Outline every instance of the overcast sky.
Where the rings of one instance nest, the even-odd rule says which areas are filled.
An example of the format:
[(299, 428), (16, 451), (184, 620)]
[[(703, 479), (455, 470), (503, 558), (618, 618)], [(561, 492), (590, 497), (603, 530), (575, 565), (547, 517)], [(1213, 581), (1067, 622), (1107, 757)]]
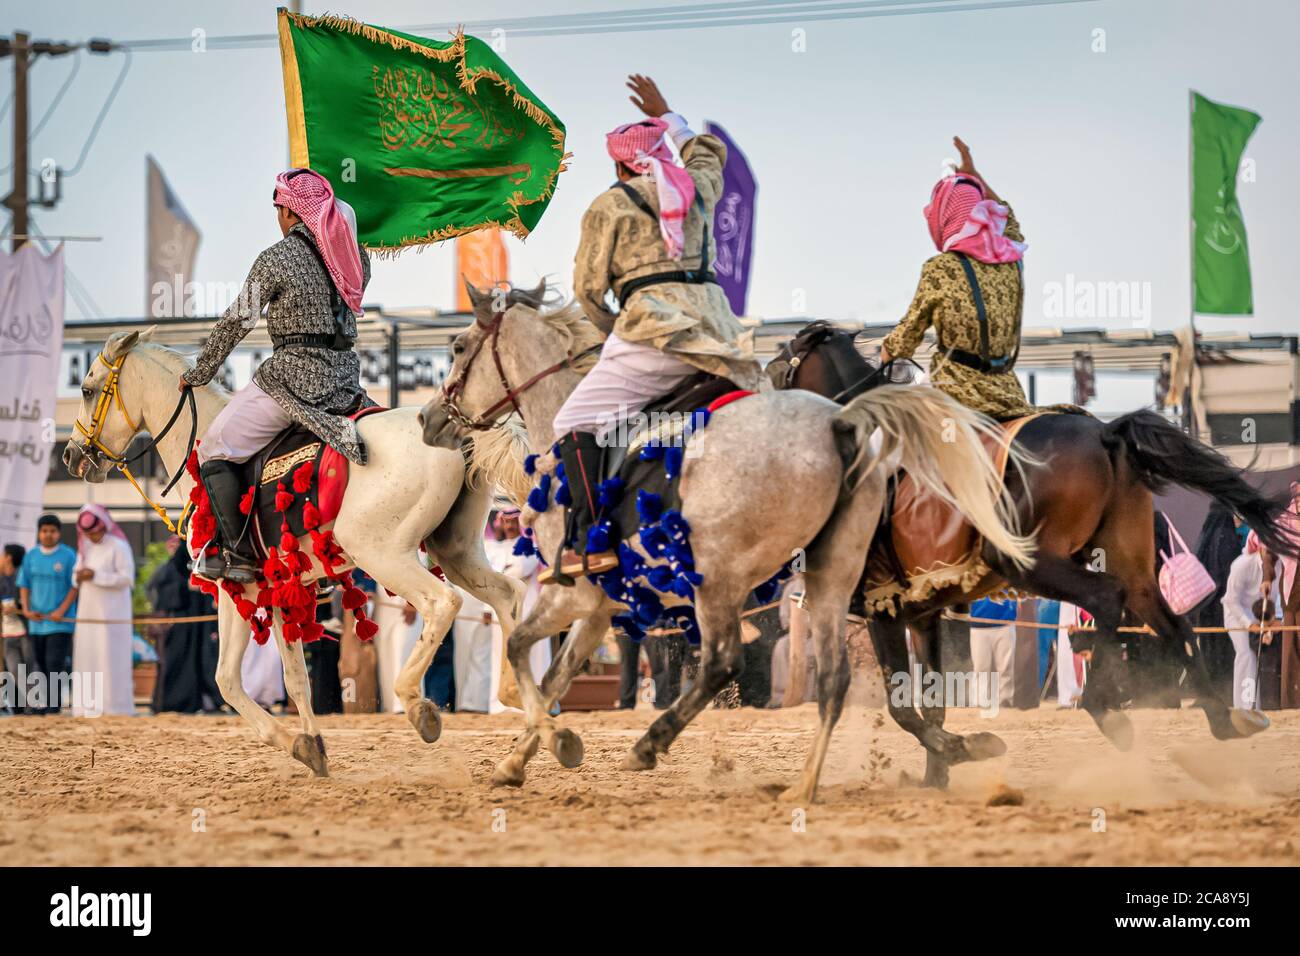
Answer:
[[(1295, 173), (1300, 136), (1300, 62), (1294, 47), (1300, 9), (1295, 0), (1102, 0), (1044, 7), (629, 34), (507, 38), (503, 57), (566, 124), (574, 157), (541, 224), (525, 244), (510, 240), (513, 280), (526, 284), (545, 274), (569, 280), (582, 210), (612, 179), (602, 139), (608, 128), (635, 117), (621, 82), (630, 70), (654, 75), (672, 106), (699, 128), (707, 118), (723, 123), (748, 155), (760, 184), (750, 315), (791, 316), (802, 294), (809, 316), (891, 322), (904, 313), (922, 263), (933, 251), (920, 213), (957, 133), (971, 145), (980, 170), (1015, 209), (1028, 237), (1026, 325), (1129, 328), (1146, 313), (1157, 330), (1185, 325), (1188, 317), (1188, 89), (1259, 112), (1264, 118), (1247, 150), (1256, 178), (1240, 188), (1254, 271), (1255, 317), (1198, 319), (1200, 328), (1296, 332), (1300, 276), (1293, 239), (1300, 212)], [(103, 242), (71, 244), (66, 263), (107, 316), (134, 316), (143, 310), (145, 155), (152, 152), (203, 233), (195, 277), (201, 282), (238, 283), (259, 251), (279, 237), (269, 201), (273, 177), (286, 163), (286, 136), (278, 49), (138, 54), (80, 174), (66, 181), (59, 209), (34, 214), (46, 234), (99, 235)], [(276, 3), (239, 0), (218, 4), (53, 0), (40, 4), (0, 0), (0, 32), (26, 28), (38, 38), (82, 40), (96, 35), (119, 39), (274, 32)], [(70, 91), (32, 147), (33, 165), (48, 156), (71, 167), (122, 61), (115, 56), (85, 58)], [(378, 264), (365, 301), (387, 306), (453, 306), (451, 246), (447, 245)], [(1077, 282), (1133, 282), (1139, 295), (1136, 315), (1043, 317), (1049, 294), (1071, 274)], [(466, 19), (646, 7), (648, 0), (476, 0), (458, 12)], [(430, 22), (453, 6), (394, 0), (331, 3), (329, 11), (395, 27)], [(38, 62), (31, 75), (33, 124), (41, 117), (73, 63), (68, 57)], [(9, 113), (0, 125), (0, 166), (11, 161)], [(9, 60), (0, 61), (0, 98), (13, 91)], [(795, 28), (806, 30), (806, 51), (792, 50)], [(70, 300), (68, 319), (82, 317)]]

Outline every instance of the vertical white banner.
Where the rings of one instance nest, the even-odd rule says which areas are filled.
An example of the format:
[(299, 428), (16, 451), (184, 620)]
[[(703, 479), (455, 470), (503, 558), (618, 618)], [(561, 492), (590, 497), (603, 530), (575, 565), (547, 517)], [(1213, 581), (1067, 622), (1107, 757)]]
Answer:
[(56, 389), (62, 348), (64, 313), (64, 265), (62, 245), (47, 257), (30, 242), (11, 255), (0, 251), (0, 543), (18, 543), (28, 547), (34, 545), (36, 520), (42, 511), (46, 481), (57, 450), (55, 442)]

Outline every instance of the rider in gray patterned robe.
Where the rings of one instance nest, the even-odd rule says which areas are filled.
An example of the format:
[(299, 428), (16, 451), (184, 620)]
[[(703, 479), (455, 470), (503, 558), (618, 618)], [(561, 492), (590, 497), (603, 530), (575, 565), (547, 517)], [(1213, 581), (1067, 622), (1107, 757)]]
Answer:
[[(198, 447), (200, 473), (216, 517), (222, 553), (219, 560), (208, 560), (197, 570), (204, 575), (251, 583), (255, 575), (254, 559), (238, 503), (249, 483), (239, 467), (294, 421), (308, 429), (352, 461), (363, 465), (367, 458), (354, 422), (345, 415), (373, 404), (360, 384), (358, 356), (351, 346), (357, 332), (355, 317), (347, 306), (340, 307), (339, 295), (316, 239), (306, 224), (284, 205), (276, 206), (284, 238), (259, 254), (238, 297), (213, 327), (192, 369), (182, 375), (182, 385), (202, 386), (211, 380), (235, 346), (255, 327), (264, 307), (274, 351), (213, 422)], [(369, 281), (370, 269), (367, 253), (359, 247), (362, 288)], [(355, 227), (350, 208), (329, 196), (349, 222), (355, 244)]]

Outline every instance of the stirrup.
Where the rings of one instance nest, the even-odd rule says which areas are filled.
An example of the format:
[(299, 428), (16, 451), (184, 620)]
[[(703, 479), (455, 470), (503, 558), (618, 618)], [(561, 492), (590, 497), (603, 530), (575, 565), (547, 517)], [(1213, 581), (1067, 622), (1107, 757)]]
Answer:
[(611, 551), (592, 554), (579, 554), (573, 551), (565, 551), (556, 564), (543, 570), (538, 579), (541, 584), (559, 584), (563, 586), (572, 586), (576, 577), (605, 573), (620, 566), (617, 554)]
[(235, 583), (248, 584), (256, 583), (258, 568), (255, 560), (230, 549), (223, 549), (222, 553), (225, 569), (222, 576), (226, 579)]

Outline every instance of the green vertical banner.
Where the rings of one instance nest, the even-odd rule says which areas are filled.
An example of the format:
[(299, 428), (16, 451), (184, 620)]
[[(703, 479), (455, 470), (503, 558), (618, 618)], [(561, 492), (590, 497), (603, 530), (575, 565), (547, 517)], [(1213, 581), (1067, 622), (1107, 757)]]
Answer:
[(535, 228), (548, 204), (566, 159), (564, 125), (486, 43), (460, 32), (442, 43), (335, 16), (308, 17), (280, 9), (277, 14), (292, 164), (320, 172), (356, 211), (359, 241), (370, 249), (390, 250), (443, 240), (485, 228), (504, 229), (523, 239)]
[(1193, 92), (1191, 107), (1191, 149), (1194, 312), (1213, 314), (1254, 314), (1246, 230), (1237, 198), (1237, 177), (1243, 151), (1261, 118), (1254, 112), (1217, 103)]

